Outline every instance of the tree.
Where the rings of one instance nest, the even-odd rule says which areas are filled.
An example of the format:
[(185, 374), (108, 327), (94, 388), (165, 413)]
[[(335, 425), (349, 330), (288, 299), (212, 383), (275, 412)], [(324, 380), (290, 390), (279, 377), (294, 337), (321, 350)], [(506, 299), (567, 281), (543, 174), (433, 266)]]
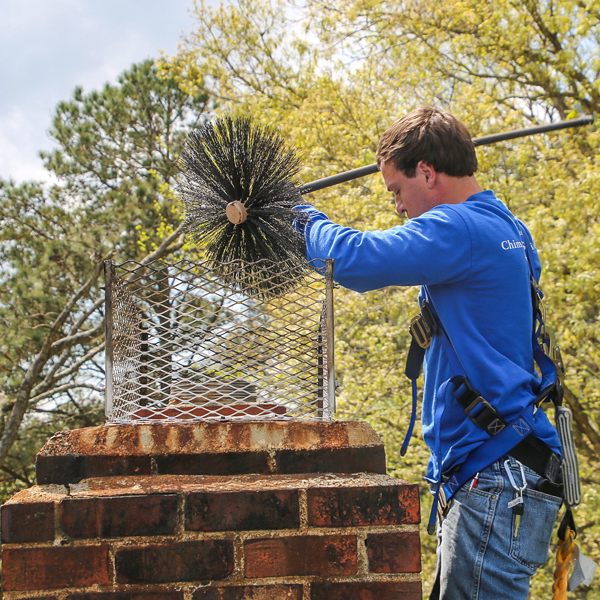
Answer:
[[(2, 428), (0, 463), (7, 492), (17, 483), (32, 484), (32, 456), (50, 433), (59, 428), (96, 424), (101, 418), (99, 395), (103, 391), (104, 365), (102, 270), (104, 259), (148, 261), (169, 255), (184, 245), (177, 203), (171, 188), (178, 170), (176, 158), (187, 131), (203, 119), (210, 100), (204, 87), (182, 90), (173, 77), (163, 77), (153, 61), (146, 61), (121, 74), (118, 85), (106, 85), (103, 90), (86, 93), (78, 87), (69, 102), (59, 103), (50, 133), (59, 148), (42, 156), (55, 181), (52, 185), (0, 183), (0, 319), (3, 331), (0, 340), (0, 377)], [(24, 420), (27, 428), (19, 433)]]
[[(177, 56), (163, 67), (189, 83), (191, 70), (210, 81), (223, 110), (251, 115), (257, 122), (277, 125), (289, 141), (304, 153), (303, 182), (373, 162), (378, 135), (396, 118), (420, 103), (431, 103), (453, 111), (477, 136), (598, 110), (599, 26), (597, 4), (566, 0), (480, 3), (474, 0), (390, 2), (385, 0), (307, 0), (301, 7), (280, 1), (238, 0), (224, 7), (211, 7), (201, 1), (195, 3), (197, 26)], [(549, 321), (555, 326), (568, 369), (566, 399), (575, 416), (585, 498), (578, 512), (581, 532), (578, 541), (590, 557), (600, 559), (600, 502), (594, 468), (600, 454), (598, 410), (600, 406), (600, 365), (597, 294), (600, 284), (596, 250), (600, 235), (598, 194), (600, 187), (598, 161), (600, 138), (596, 126), (478, 149), (481, 184), (494, 189), (535, 234), (545, 270), (542, 281)], [(369, 419), (385, 440), (392, 474), (419, 481), (428, 451), (416, 440), (405, 460), (397, 454), (408, 422), (410, 390), (402, 373), (410, 315), (415, 312), (415, 290), (389, 289), (361, 295), (339, 290), (336, 297), (337, 377), (341, 384), (339, 405), (342, 416)], [(383, 185), (376, 176), (320, 192), (309, 199), (333, 219), (356, 228), (385, 228), (397, 223), (391, 209), (385, 210)], [(551, 574), (548, 567), (533, 584), (532, 595), (541, 595)], [(425, 556), (425, 581), (435, 560)], [(423, 542), (430, 550), (434, 543), (424, 535)], [(424, 506), (431, 505), (423, 486)], [(597, 588), (586, 597), (600, 598)]]

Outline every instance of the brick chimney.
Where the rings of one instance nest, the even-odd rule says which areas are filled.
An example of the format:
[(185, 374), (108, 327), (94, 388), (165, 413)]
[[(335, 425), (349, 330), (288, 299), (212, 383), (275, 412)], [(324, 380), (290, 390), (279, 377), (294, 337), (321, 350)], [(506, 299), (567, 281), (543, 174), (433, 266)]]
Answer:
[(250, 421), (199, 421), (194, 423), (110, 425), (58, 433), (49, 440), (37, 457), (37, 485), (14, 496), (2, 507), (3, 599), (70, 600), (412, 600), (421, 599), (418, 486), (386, 476), (384, 444), (367, 423), (353, 422)]

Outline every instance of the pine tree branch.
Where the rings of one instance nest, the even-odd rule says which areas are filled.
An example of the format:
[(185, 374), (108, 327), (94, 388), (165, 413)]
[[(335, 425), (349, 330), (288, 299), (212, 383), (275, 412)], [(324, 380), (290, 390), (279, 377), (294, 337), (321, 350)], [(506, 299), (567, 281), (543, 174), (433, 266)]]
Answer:
[(90, 329), (55, 341), (51, 346), (52, 350), (61, 350), (67, 347), (71, 347), (75, 345), (87, 342), (99, 335), (104, 330), (104, 323), (101, 322), (97, 325)]
[(30, 403), (32, 404), (51, 397), (57, 394), (65, 392), (74, 389), (90, 389), (99, 392), (104, 392), (104, 387), (94, 385), (87, 383), (81, 383), (73, 382), (52, 388), (52, 389), (38, 395), (30, 397)]

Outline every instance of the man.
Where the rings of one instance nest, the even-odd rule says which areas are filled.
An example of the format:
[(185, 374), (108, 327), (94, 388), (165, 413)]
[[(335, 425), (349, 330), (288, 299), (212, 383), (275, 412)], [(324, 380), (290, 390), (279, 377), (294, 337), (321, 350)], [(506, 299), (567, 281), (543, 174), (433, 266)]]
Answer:
[[(556, 495), (561, 446), (555, 429), (535, 403), (541, 387), (534, 366), (532, 334), (532, 300), (530, 271), (539, 279), (541, 267), (529, 233), (492, 191), (483, 191), (474, 176), (478, 162), (468, 129), (449, 113), (423, 105), (394, 123), (381, 137), (376, 158), (388, 190), (394, 194), (397, 213), (409, 216), (407, 223), (385, 231), (360, 232), (335, 224), (311, 206), (301, 207), (310, 215), (305, 231), (308, 259), (334, 258), (336, 279), (341, 285), (360, 292), (392, 285), (421, 285), (421, 303), (427, 303), (435, 332), (425, 353), (422, 422), (423, 436), (431, 452), (426, 478), (437, 490), (442, 483), (451, 496), (438, 525), (438, 571), (432, 598), (493, 600), (527, 598), (530, 576), (546, 561), (552, 530), (562, 500)], [(449, 486), (467, 477), (457, 490)]]

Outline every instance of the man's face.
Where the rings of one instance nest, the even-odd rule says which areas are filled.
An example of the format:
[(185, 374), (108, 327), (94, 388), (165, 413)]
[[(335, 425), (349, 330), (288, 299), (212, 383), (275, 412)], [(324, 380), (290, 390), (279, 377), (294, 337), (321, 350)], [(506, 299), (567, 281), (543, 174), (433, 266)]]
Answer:
[(388, 190), (394, 194), (396, 211), (400, 215), (406, 214), (410, 218), (419, 217), (431, 208), (430, 191), (426, 174), (420, 166), (420, 163), (414, 178), (408, 178), (400, 171), (395, 168), (390, 162), (381, 164), (381, 171), (383, 178)]

